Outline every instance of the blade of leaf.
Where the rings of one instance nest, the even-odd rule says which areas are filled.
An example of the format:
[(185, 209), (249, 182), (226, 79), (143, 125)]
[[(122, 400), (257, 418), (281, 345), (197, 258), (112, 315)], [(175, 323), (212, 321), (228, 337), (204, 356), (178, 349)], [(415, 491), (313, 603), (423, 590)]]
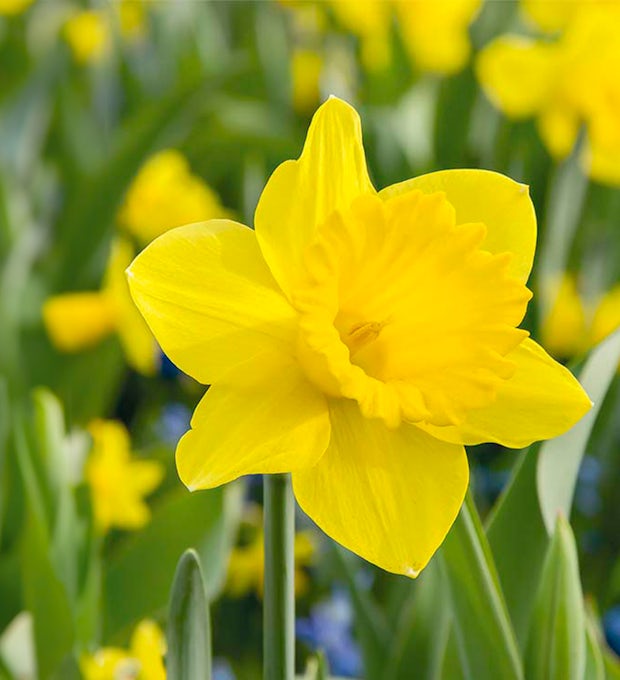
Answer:
[(195, 551), (190, 549), (185, 552), (180, 559), (176, 570), (172, 587), (168, 614), (166, 667), (168, 680), (211, 680), (212, 675), (211, 642), (209, 611), (199, 557)]
[[(166, 605), (166, 594), (175, 569), (178, 555), (191, 546), (195, 548), (205, 564), (205, 581), (209, 600), (216, 596), (223, 583), (230, 548), (234, 539), (242, 501), (242, 485), (230, 484), (223, 488), (193, 493), (181, 489), (171, 494), (155, 508), (151, 522), (139, 533), (129, 537), (110, 559), (104, 579), (105, 615), (104, 628), (106, 637), (117, 635), (131, 628), (139, 619), (162, 612)], [(148, 568), (157, 563), (157, 569)]]
[(586, 637), (584, 607), (576, 545), (572, 531), (567, 521), (560, 514), (556, 523), (556, 528), (547, 552), (534, 608), (525, 658), (525, 667), (528, 680), (583, 680), (586, 666)]
[(540, 450), (537, 471), (537, 488), (543, 519), (549, 535), (553, 533), (558, 512), (569, 518), (579, 468), (590, 436), (600, 409), (620, 361), (620, 331), (616, 331), (592, 351), (580, 373), (580, 382), (594, 403), (592, 408), (573, 428), (563, 435), (544, 443)]
[(489, 546), (473, 501), (469, 494), (459, 514), (440, 551), (450, 586), (454, 615), (454, 623), (462, 661), (469, 671), (469, 677), (479, 680), (522, 679), (523, 673), (515, 635), (506, 606)]

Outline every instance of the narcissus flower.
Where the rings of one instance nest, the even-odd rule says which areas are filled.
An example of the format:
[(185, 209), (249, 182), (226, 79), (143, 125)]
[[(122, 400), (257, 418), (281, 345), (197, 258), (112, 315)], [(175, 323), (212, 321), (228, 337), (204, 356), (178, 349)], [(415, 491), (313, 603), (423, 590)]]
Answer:
[(212, 385), (196, 409), (191, 426), (176, 448), (179, 476), (190, 489), (215, 487), (245, 474), (291, 472), (295, 495), (302, 508), (332, 538), (385, 570), (414, 576), (423, 568), (442, 541), (460, 509), (469, 480), (464, 445), (492, 441), (516, 448), (566, 431), (589, 409), (591, 403), (574, 377), (518, 328), (530, 297), (525, 285), (532, 263), (536, 237), (535, 215), (526, 187), (494, 172), (471, 170), (440, 171), (376, 191), (368, 176), (358, 115), (347, 103), (332, 97), (315, 113), (300, 159), (282, 163), (269, 179), (257, 206), (254, 229), (223, 219), (171, 230), (145, 248), (128, 270), (131, 294), (169, 358), (198, 381)]
[(179, 151), (168, 149), (155, 154), (144, 163), (128, 190), (124, 203), (118, 215), (119, 224), (143, 243), (147, 243), (171, 228), (194, 222), (229, 216), (229, 212), (222, 206), (217, 195), (203, 180), (192, 173), (186, 159)]
[(50, 338), (58, 350), (69, 353), (81, 351), (97, 344), (110, 334), (117, 332), (129, 364), (138, 371), (147, 375), (155, 373), (158, 357), (158, 351), (154, 338), (132, 302), (124, 272), (134, 255), (134, 250), (130, 243), (123, 239), (117, 239), (113, 244), (101, 291), (66, 293), (50, 297), (43, 306), (43, 319)]
[(85, 655), (80, 662), (80, 666), (84, 680), (152, 680), (165, 680), (166, 674), (163, 659), (166, 647), (164, 635), (155, 622), (148, 620), (142, 620), (134, 630), (130, 643), (130, 650), (114, 647), (106, 647), (99, 650), (94, 655)]
[(595, 300), (584, 301), (579, 293), (576, 278), (566, 274), (558, 285), (553, 302), (541, 325), (541, 336), (545, 345), (553, 355), (564, 359), (568, 359), (587, 351), (602, 341), (620, 327), (620, 285), (616, 285)]
[(112, 527), (124, 529), (137, 529), (147, 524), (150, 518), (150, 511), (143, 498), (158, 488), (164, 476), (164, 468), (160, 462), (152, 460), (141, 460), (132, 458), (129, 434), (123, 424), (116, 421), (96, 420), (89, 425), (89, 431), (93, 439), (93, 448), (85, 465), (85, 478), (90, 487), (96, 524), (101, 532), (105, 533)]
[(616, 3), (573, 2), (568, 3), (532, 2), (526, 7), (546, 29), (553, 26), (564, 29), (555, 40), (508, 35), (499, 37), (482, 50), (478, 58), (477, 71), (480, 82), (492, 102), (508, 116), (515, 119), (536, 118), (541, 138), (553, 156), (560, 159), (568, 155), (574, 146), (581, 126), (585, 127), (587, 137), (582, 161), (587, 172), (594, 180), (620, 185), (620, 82), (617, 77), (620, 66), (620, 44), (617, 39), (617, 27), (620, 21), (620, 5)]

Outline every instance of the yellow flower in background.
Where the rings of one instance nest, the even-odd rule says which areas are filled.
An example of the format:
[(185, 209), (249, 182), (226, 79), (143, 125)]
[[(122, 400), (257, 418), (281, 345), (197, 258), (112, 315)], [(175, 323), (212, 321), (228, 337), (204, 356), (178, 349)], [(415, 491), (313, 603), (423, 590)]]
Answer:
[(292, 54), (291, 61), (292, 99), (295, 110), (301, 113), (312, 112), (320, 101), (320, 80), (323, 67), (323, 57), (318, 51), (306, 48), (295, 48)]
[(549, 33), (553, 33), (563, 30), (567, 26), (573, 15), (580, 5), (580, 0), (521, 0), (520, 6), (524, 17), (540, 30)]
[(559, 159), (566, 157), (574, 147), (581, 125), (585, 126), (588, 141), (582, 159), (587, 172), (595, 180), (620, 185), (620, 82), (617, 77), (620, 67), (620, 43), (617, 38), (617, 28), (620, 24), (620, 3), (537, 3), (531, 7), (574, 5), (570, 12), (561, 13), (553, 19), (541, 20), (544, 26), (564, 26), (562, 33), (553, 41), (508, 35), (497, 38), (482, 50), (477, 60), (477, 74), (483, 88), (493, 103), (508, 116), (515, 119), (536, 118), (541, 137), (552, 155)]
[(116, 12), (121, 36), (128, 40), (135, 40), (143, 37), (146, 30), (146, 12), (143, 0), (122, 0), (112, 6)]
[(584, 305), (578, 292), (575, 278), (570, 275), (565, 275), (556, 287), (555, 299), (541, 325), (541, 335), (542, 343), (552, 355), (561, 358), (567, 358), (575, 356), (585, 349), (587, 345), (587, 335), (586, 314)]
[(117, 333), (128, 362), (136, 370), (147, 375), (155, 373), (158, 357), (157, 344), (131, 299), (124, 272), (136, 253), (130, 243), (123, 239), (118, 239), (113, 243), (101, 292), (81, 292), (60, 294), (50, 297), (43, 306), (43, 318), (49, 337), (56, 348), (60, 351), (69, 353), (78, 352), (94, 346), (113, 333)]
[[(251, 532), (251, 537), (249, 543), (234, 548), (231, 553), (228, 566), (226, 590), (233, 597), (241, 597), (255, 591), (259, 596), (263, 597), (265, 564), (264, 560), (264, 536), (262, 528), (262, 513), (257, 512), (250, 523), (246, 521)], [(309, 581), (305, 568), (313, 564), (316, 551), (312, 531), (307, 530), (296, 533), (294, 541), (295, 583), (295, 592), (299, 597), (308, 591)]]
[(527, 187), (491, 171), (459, 170), (431, 173), (376, 192), (367, 173), (359, 116), (351, 106), (332, 97), (314, 115), (300, 159), (283, 162), (270, 177), (255, 211), (255, 230), (229, 220), (215, 220), (171, 230), (150, 244), (127, 270), (133, 298), (168, 356), (183, 370), (210, 387), (194, 413), (190, 430), (179, 442), (176, 457), (180, 477), (190, 489), (212, 488), (249, 473), (292, 472), (294, 493), (303, 510), (334, 540), (388, 571), (416, 576), (440, 545), (458, 513), (468, 485), (468, 463), (463, 445), (492, 441), (516, 448), (565, 432), (590, 409), (590, 401), (575, 378), (518, 328), (530, 297), (525, 285), (533, 262), (537, 223)]
[(13, 16), (20, 14), (26, 10), (35, 0), (0, 0), (0, 15)]
[(165, 680), (166, 674), (163, 659), (166, 648), (165, 639), (162, 631), (155, 622), (148, 620), (142, 620), (135, 629), (131, 639), (129, 650), (111, 647), (99, 649), (95, 654), (84, 656), (79, 663), (84, 680), (152, 680)]
[(138, 529), (147, 524), (150, 518), (150, 511), (143, 498), (158, 488), (164, 476), (164, 467), (160, 462), (152, 460), (141, 460), (132, 458), (129, 434), (123, 424), (116, 421), (96, 420), (91, 422), (88, 429), (93, 439), (93, 447), (85, 466), (85, 477), (91, 489), (95, 519), (100, 532), (105, 533), (114, 527), (122, 529)]
[(360, 38), (363, 64), (371, 70), (380, 70), (388, 66), (391, 57), (390, 36), (392, 23), (395, 21), (401, 33), (404, 45), (416, 67), (422, 71), (446, 75), (457, 72), (465, 66), (471, 50), (468, 29), (480, 8), (481, 0), (380, 0), (329, 0), (335, 14), (344, 27)]
[(76, 12), (66, 22), (64, 28), (64, 36), (71, 50), (76, 61), (80, 64), (94, 64), (103, 60), (108, 54), (111, 48), (112, 36), (109, 23), (105, 13), (99, 10), (85, 10)]
[(544, 344), (554, 356), (564, 359), (570, 359), (591, 349), (620, 327), (620, 285), (615, 286), (592, 303), (586, 303), (580, 296), (575, 278), (570, 275), (565, 275), (557, 287), (554, 301), (547, 315), (541, 322), (541, 337)]
[(455, 73), (463, 69), (469, 59), (471, 48), (468, 29), (480, 9), (481, 0), (444, 0), (439, 2), (435, 0), (396, 0), (397, 20), (402, 34), (405, 47), (410, 53), (413, 63), (422, 71), (448, 75)]
[(171, 228), (198, 221), (229, 216), (228, 212), (221, 204), (217, 195), (202, 179), (192, 174), (188, 162), (180, 152), (170, 149), (159, 152), (147, 160), (138, 173), (128, 191), (118, 216), (119, 224), (143, 243), (147, 243)]

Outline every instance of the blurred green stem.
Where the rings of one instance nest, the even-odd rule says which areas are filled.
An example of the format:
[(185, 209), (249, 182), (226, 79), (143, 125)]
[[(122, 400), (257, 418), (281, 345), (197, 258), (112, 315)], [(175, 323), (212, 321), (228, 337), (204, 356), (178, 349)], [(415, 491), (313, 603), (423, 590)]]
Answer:
[(290, 475), (286, 474), (264, 475), (264, 540), (265, 546), (264, 611), (264, 680), (293, 680), (294, 676), (294, 505)]

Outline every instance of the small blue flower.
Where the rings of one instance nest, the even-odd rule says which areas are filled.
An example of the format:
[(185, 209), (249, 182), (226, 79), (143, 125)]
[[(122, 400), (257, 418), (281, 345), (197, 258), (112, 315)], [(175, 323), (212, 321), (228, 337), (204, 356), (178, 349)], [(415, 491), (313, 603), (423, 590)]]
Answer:
[(359, 648), (352, 636), (352, 611), (350, 601), (345, 591), (336, 588), (329, 600), (322, 601), (313, 607), (309, 617), (298, 619), (296, 625), (297, 637), (314, 650), (322, 649), (327, 658), (332, 674), (344, 677), (359, 677), (362, 673), (362, 660)]
[(599, 513), (602, 507), (602, 500), (600, 494), (600, 482), (603, 471), (601, 462), (592, 456), (585, 456), (582, 461), (579, 471), (578, 476), (577, 486), (575, 494), (575, 505), (580, 512), (587, 517), (593, 517)]
[(606, 612), (603, 618), (603, 627), (606, 639), (609, 646), (616, 654), (620, 655), (620, 605), (616, 605)]
[(213, 680), (236, 680), (236, 677), (227, 659), (223, 658), (215, 658), (213, 661), (212, 676)]
[(189, 408), (180, 402), (172, 402), (165, 405), (162, 409), (159, 421), (157, 424), (157, 433), (163, 441), (173, 444), (176, 444), (181, 437), (189, 430), (190, 426), (191, 412)]

